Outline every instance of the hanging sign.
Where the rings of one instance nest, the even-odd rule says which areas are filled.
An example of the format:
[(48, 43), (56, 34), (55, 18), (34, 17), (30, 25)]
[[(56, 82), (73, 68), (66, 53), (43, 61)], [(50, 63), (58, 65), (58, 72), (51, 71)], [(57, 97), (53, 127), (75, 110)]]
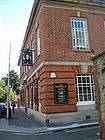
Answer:
[(23, 50), (22, 53), (22, 65), (25, 66), (32, 66), (33, 62), (32, 51), (28, 50)]

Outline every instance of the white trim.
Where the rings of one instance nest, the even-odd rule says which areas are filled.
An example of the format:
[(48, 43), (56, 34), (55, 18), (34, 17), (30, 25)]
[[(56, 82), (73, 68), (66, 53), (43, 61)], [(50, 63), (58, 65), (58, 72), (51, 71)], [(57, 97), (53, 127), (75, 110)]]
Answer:
[[(77, 7), (76, 6), (77, 3), (74, 4), (69, 2), (69, 3), (64, 4), (64, 6), (56, 4), (56, 6), (54, 5), (48, 5), (48, 3), (44, 3), (43, 6), (43, 7), (52, 8), (59, 9), (57, 8), (62, 9), (66, 9), (70, 11), (74, 10), (77, 11), (90, 13), (101, 14), (105, 14), (104, 7), (105, 9), (105, 5), (101, 5), (101, 9), (99, 6), (98, 8), (96, 7), (100, 5), (96, 4), (94, 4), (92, 3), (88, 5), (88, 8), (82, 5), (81, 7), (81, 5)], [(95, 10), (94, 11), (93, 6), (95, 6)], [(69, 1), (71, 0), (67, 0)]]
[[(86, 75), (80, 74), (78, 75), (77, 73), (76, 77), (77, 81), (76, 83), (76, 87), (78, 91), (76, 94), (78, 95), (78, 100), (77, 98), (78, 104), (90, 104), (92, 102), (93, 104), (94, 98), (93, 99), (94, 91), (92, 91), (92, 90), (94, 83), (94, 81), (93, 83), (91, 78), (93, 77), (90, 75)], [(84, 93), (83, 94), (84, 90), (83, 90), (85, 86), (86, 90), (85, 92), (87, 93), (85, 93), (86, 97), (88, 97), (88, 95), (92, 96), (91, 97), (91, 100), (90, 100), (87, 98), (86, 102), (85, 100)], [(87, 79), (86, 80), (84, 83), (83, 78), (88, 78), (89, 78), (89, 81), (87, 81)], [(88, 89), (86, 88), (90, 87), (91, 92), (88, 93)], [(82, 95), (82, 102), (81, 100), (80, 96), (81, 97)], [(81, 93), (79, 89), (81, 88)]]
[[(85, 50), (89, 50), (89, 41), (88, 34), (87, 19), (86, 18), (78, 17), (73, 17), (69, 20), (71, 20), (71, 24), (72, 36), (72, 40), (73, 48), (78, 50), (82, 50), (80, 49)], [(75, 24), (76, 22), (76, 26)], [(79, 35), (76, 35), (77, 34)]]
[(31, 79), (32, 76), (36, 73), (37, 73), (38, 70), (44, 66), (44, 60), (33, 72), (27, 79), (27, 81)]
[(65, 66), (73, 66), (77, 65), (75, 66), (80, 65), (78, 66), (85, 65), (93, 65), (93, 63), (91, 62), (69, 62), (65, 61), (67, 62), (57, 61), (41, 61), (43, 62), (39, 64), (39, 65), (27, 79), (27, 81), (31, 79), (31, 78), (36, 72), (37, 74), (37, 70), (38, 72), (43, 66), (48, 65), (52, 65)]
[(77, 102), (77, 106), (81, 106), (90, 105), (94, 105), (95, 103), (95, 101), (85, 101), (81, 102)]
[(77, 65), (75, 66), (80, 65), (78, 66), (85, 65), (93, 65), (93, 63), (91, 62), (75, 62), (71, 61), (73, 62), (67, 61), (62, 61), (64, 62), (60, 61), (47, 61), (46, 60), (45, 65), (62, 65), (67, 66), (65, 65), (70, 66), (68, 65), (72, 66)]

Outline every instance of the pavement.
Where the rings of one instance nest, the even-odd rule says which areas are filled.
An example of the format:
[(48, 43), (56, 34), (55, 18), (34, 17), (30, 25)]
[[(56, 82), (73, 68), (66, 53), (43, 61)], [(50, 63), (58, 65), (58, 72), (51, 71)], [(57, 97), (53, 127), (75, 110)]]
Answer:
[(91, 122), (87, 121), (79, 123), (80, 124), (76, 123), (71, 125), (72, 124), (68, 124), (64, 125), (65, 124), (58, 126), (53, 126), (49, 127), (45, 126), (41, 126), (40, 124), (37, 123), (39, 122), (33, 123), (32, 118), (31, 120), (29, 116), (28, 116), (18, 108), (16, 109), (15, 110), (15, 114), (12, 113), (11, 115), (11, 119), (1, 118), (0, 119), (0, 131), (14, 132), (25, 133), (35, 133), (53, 131), (57, 131), (65, 129), (73, 129), (81, 127), (85, 127), (98, 125), (98, 124), (97, 120), (96, 122)]

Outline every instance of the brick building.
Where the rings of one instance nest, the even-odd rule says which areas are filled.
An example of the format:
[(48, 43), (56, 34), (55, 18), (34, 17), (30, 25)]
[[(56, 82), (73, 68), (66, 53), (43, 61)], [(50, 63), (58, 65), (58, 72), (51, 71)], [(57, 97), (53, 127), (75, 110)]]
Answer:
[[(84, 115), (79, 116), (75, 119), (79, 120), (83, 119), (88, 114), (91, 118), (94, 117), (94, 112), (91, 117), (92, 112), (96, 111), (95, 100), (95, 91), (94, 68), (90, 58), (100, 52), (102, 52), (105, 47), (105, 3), (100, 0), (51, 0), (35, 0), (33, 6), (26, 31), (23, 43), (22, 50), (28, 49), (32, 50), (33, 56), (33, 66), (22, 66), (21, 53), (19, 58), (20, 72), (20, 104), (29, 110), (31, 110), (40, 114), (43, 116), (47, 115), (50, 119), (56, 117), (56, 115), (65, 117), (64, 116), (68, 115), (69, 120), (71, 115), (79, 114), (84, 111)], [(72, 116), (72, 121), (76, 122), (74, 121)]]

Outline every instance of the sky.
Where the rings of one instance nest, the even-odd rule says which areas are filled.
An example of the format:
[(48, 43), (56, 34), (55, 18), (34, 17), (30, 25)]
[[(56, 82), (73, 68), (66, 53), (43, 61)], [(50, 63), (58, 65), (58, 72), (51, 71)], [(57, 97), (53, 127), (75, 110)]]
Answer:
[(5, 77), (8, 72), (9, 55), (10, 41), (11, 43), (11, 51), (10, 70), (14, 70), (19, 73), (19, 66), (17, 66), (18, 61), (20, 52), (22, 46), (25, 33), (28, 22), (32, 7), (33, 3), (34, 0), (0, 0), (0, 78)]

